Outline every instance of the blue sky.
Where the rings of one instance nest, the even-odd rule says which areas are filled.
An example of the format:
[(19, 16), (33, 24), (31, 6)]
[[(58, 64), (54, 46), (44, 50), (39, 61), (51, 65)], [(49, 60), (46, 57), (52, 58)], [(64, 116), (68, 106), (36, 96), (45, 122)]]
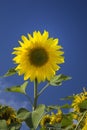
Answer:
[[(40, 30), (42, 32), (45, 30), (49, 31), (51, 37), (58, 38), (59, 38), (59, 44), (63, 46), (65, 59), (65, 62), (62, 66), (61, 64), (61, 68), (58, 72), (58, 74), (62, 73), (66, 75), (72, 76), (72, 80), (64, 82), (62, 86), (58, 88), (54, 87), (50, 87), (43, 93), (39, 99), (38, 103), (45, 103), (46, 105), (57, 104), (62, 104), (59, 100), (59, 98), (81, 92), (83, 87), (87, 88), (87, 33), (87, 1), (85, 0), (36, 0), (38, 1), (32, 0), (14, 0), (16, 1), (8, 0), (0, 0), (0, 46), (1, 44), (0, 51), (0, 75), (2, 75), (10, 68), (11, 68), (15, 66), (12, 61), (13, 55), (11, 54), (13, 50), (14, 47), (18, 46), (18, 40), (21, 40), (21, 35), (25, 34), (27, 37), (27, 33), (31, 33), (36, 30)], [(15, 93), (8, 93), (4, 92), (4, 88), (23, 83), (23, 76), (17, 77), (19, 76), (15, 75), (12, 77), (5, 78), (0, 79), (0, 103), (3, 104), (9, 105), (17, 109), (21, 107), (25, 107), (29, 109), (30, 109), (30, 105), (24, 95)], [(31, 97), (33, 94), (33, 83), (29, 83), (29, 87), (27, 89), (28, 93), (29, 93)], [(27, 130), (24, 125), (24, 129), (22, 126), (21, 130), (25, 129)]]

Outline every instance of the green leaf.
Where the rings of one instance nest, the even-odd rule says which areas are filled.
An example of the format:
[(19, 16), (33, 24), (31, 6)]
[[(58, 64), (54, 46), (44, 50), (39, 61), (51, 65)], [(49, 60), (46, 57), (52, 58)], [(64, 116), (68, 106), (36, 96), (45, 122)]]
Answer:
[(7, 126), (6, 121), (4, 120), (0, 120), (0, 130), (7, 130), (8, 129)]
[(54, 86), (58, 86), (62, 85), (63, 80), (64, 81), (69, 80), (72, 78), (63, 74), (60, 74), (55, 76), (50, 80), (50, 85)]
[[(52, 126), (50, 127), (51, 126), (47, 127), (51, 129), (52, 128), (54, 130), (61, 130), (61, 123), (56, 123), (54, 125), (50, 125)], [(48, 129), (48, 130), (49, 130), (49, 129)]]
[(10, 69), (2, 76), (0, 77), (6, 77), (11, 76), (17, 73), (18, 72), (14, 69), (16, 68), (12, 68)]
[(9, 126), (8, 130), (20, 130), (21, 126), (21, 123), (13, 123)]
[[(72, 124), (68, 126), (63, 130), (75, 130), (73, 124)], [(79, 130), (81, 130), (80, 128)]]
[(61, 127), (66, 127), (72, 125), (73, 121), (72, 115), (70, 114), (65, 114), (67, 115), (63, 115), (63, 118), (61, 122)]
[(64, 108), (68, 109), (72, 108), (72, 106), (68, 104), (64, 104), (63, 106), (60, 106), (60, 108)]
[(79, 107), (82, 109), (87, 110), (87, 100), (84, 100), (83, 102), (79, 104)]
[(51, 106), (46, 106), (46, 111), (49, 112), (53, 110), (57, 110), (61, 107), (57, 105), (49, 105)]
[(28, 110), (24, 108), (20, 108), (17, 113), (17, 118), (22, 119), (20, 120), (24, 121), (28, 118), (30, 117), (31, 112), (28, 111)]
[(25, 121), (28, 126), (32, 129), (36, 129), (38, 126), (40, 122), (40, 121), (45, 113), (45, 105), (42, 104), (38, 106), (35, 111), (31, 112), (32, 113), (28, 116), (30, 117), (25, 120), (27, 121)]
[(24, 94), (26, 94), (26, 91), (25, 91), (28, 84), (28, 81), (26, 81), (21, 85), (13, 86), (9, 88), (6, 88), (6, 91), (11, 92), (16, 92)]
[(60, 99), (63, 100), (73, 100), (74, 98), (74, 94), (73, 96), (68, 96)]

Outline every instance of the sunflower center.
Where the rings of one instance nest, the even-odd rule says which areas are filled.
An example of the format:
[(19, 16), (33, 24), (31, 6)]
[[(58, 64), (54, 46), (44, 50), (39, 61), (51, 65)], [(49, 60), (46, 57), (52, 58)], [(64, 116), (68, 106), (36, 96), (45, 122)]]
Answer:
[(50, 121), (50, 118), (47, 118), (44, 122), (44, 124), (45, 126), (50, 123), (51, 119)]
[(30, 63), (35, 66), (39, 67), (44, 65), (48, 60), (48, 56), (47, 51), (43, 48), (33, 48), (35, 49), (31, 49), (30, 56), (29, 55), (30, 59)]

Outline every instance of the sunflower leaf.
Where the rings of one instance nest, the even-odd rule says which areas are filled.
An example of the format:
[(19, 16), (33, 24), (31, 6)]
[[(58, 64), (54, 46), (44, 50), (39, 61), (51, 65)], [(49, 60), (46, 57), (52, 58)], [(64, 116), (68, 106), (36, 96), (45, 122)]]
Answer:
[(11, 123), (11, 124), (8, 129), (9, 130), (20, 130), (21, 126), (21, 123)]
[(7, 125), (5, 120), (0, 120), (0, 130), (7, 130)]
[(49, 105), (51, 106), (46, 106), (46, 111), (49, 112), (53, 110), (57, 110), (61, 107), (57, 105)]
[(27, 121), (25, 121), (28, 126), (32, 129), (36, 129), (38, 126), (40, 122), (40, 121), (45, 113), (45, 105), (41, 104), (36, 108), (36, 110), (32, 112), (31, 112), (30, 116), (25, 120)]
[(61, 106), (61, 108), (68, 109), (72, 108), (71, 105), (67, 104), (63, 104), (65, 105)]
[(79, 104), (79, 106), (82, 110), (83, 109), (87, 110), (87, 100), (84, 100), (83, 102)]
[(17, 118), (21, 119), (23, 121), (27, 119), (28, 117), (29, 119), (30, 113), (27, 109), (23, 108), (20, 108), (17, 113)]
[(74, 99), (74, 95), (70, 96), (67, 96), (63, 98), (60, 99), (62, 100), (73, 100)]
[(14, 69), (16, 68), (12, 68), (10, 69), (2, 76), (0, 76), (1, 77), (3, 78), (4, 77), (12, 76), (13, 75), (17, 73), (18, 72)]
[(28, 81), (26, 81), (21, 85), (13, 86), (9, 88), (6, 88), (6, 91), (9, 92), (16, 92), (24, 94), (26, 94), (26, 88), (28, 84)]
[(70, 125), (72, 125), (73, 121), (72, 114), (65, 114), (67, 115), (63, 115), (63, 120), (62, 118), (61, 125), (62, 127), (66, 127)]
[(72, 78), (63, 74), (60, 74), (55, 76), (50, 80), (49, 84), (50, 82), (50, 85), (54, 86), (58, 86), (62, 85), (62, 82), (68, 80), (70, 80)]

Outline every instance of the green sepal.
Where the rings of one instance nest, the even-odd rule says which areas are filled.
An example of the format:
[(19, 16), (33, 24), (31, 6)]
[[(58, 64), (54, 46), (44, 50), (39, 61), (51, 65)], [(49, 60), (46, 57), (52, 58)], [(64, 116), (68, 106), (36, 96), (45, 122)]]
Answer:
[(6, 77), (12, 76), (13, 75), (17, 73), (18, 72), (14, 69), (16, 68), (12, 68), (10, 69), (2, 76), (0, 76), (1, 78)]
[(28, 84), (28, 81), (26, 81), (21, 85), (13, 86), (9, 88), (4, 89), (8, 92), (18, 92), (19, 93), (26, 94), (26, 88)]
[(68, 80), (70, 80), (72, 78), (63, 74), (60, 74), (55, 76), (50, 80), (49, 84), (50, 82), (50, 85), (54, 86), (58, 86), (62, 85), (62, 82)]

